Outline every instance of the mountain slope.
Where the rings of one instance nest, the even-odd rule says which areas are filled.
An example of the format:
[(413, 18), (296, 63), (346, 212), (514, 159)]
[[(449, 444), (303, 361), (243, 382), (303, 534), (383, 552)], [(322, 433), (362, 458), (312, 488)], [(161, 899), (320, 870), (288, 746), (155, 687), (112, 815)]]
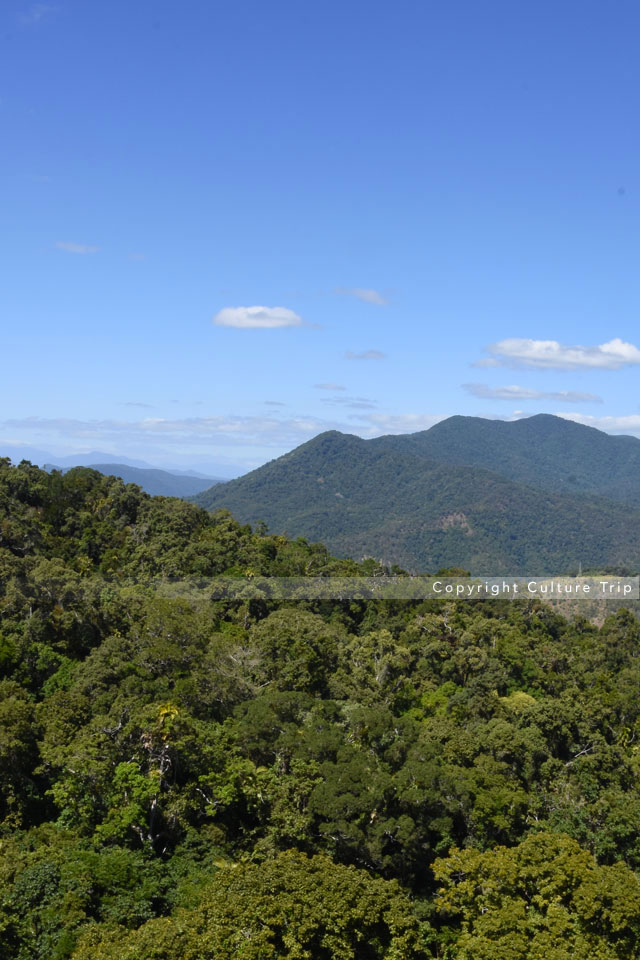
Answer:
[(207, 490), (194, 499), (207, 509), (228, 508), (240, 522), (265, 522), (274, 532), (322, 540), (337, 555), (367, 555), (414, 570), (435, 570), (443, 566), (461, 566), (479, 575), (555, 574), (590, 567), (640, 567), (640, 513), (599, 498), (550, 493), (516, 482), (481, 467), (436, 462), (392, 444), (369, 441), (332, 431), (321, 435), (280, 458), (240, 478)]
[[(152, 496), (169, 496), (183, 498), (191, 497), (219, 482), (225, 482), (220, 478), (205, 478), (183, 474), (177, 474), (153, 468), (143, 469), (120, 463), (100, 463), (88, 465), (93, 469), (104, 475), (120, 477), (125, 483), (135, 483)], [(48, 469), (61, 469), (57, 466), (48, 466)], [(65, 473), (72, 468), (62, 468), (62, 472)]]
[(484, 467), (509, 479), (561, 493), (585, 493), (601, 496), (637, 507), (640, 503), (640, 439), (627, 436), (611, 436), (599, 430), (551, 415), (539, 415), (511, 422), (470, 417), (456, 416), (440, 422), (429, 430), (407, 435), (379, 437), (371, 441), (372, 446), (392, 451), (410, 453), (443, 463)]

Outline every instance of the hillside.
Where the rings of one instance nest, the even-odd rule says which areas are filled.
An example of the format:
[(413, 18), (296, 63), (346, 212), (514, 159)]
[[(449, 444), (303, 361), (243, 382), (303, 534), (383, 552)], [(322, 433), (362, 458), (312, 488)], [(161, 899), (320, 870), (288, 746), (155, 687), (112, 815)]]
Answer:
[(558, 417), (543, 414), (510, 422), (472, 417), (454, 416), (437, 424), (428, 430), (407, 435), (379, 437), (371, 441), (372, 446), (395, 452), (411, 453), (427, 459), (449, 464), (484, 467), (512, 480), (560, 493), (597, 495), (636, 507), (640, 504), (640, 439), (628, 436), (611, 436), (599, 430)]
[[(153, 468), (143, 469), (121, 463), (95, 463), (89, 467), (106, 476), (115, 476), (120, 478), (126, 483), (135, 483), (151, 496), (167, 496), (185, 498), (193, 496), (219, 482), (224, 482), (224, 478), (201, 477), (185, 474), (179, 474)], [(54, 465), (47, 465), (48, 469), (61, 469), (64, 474), (73, 467), (61, 468)]]
[[(0, 957), (4, 960), (260, 960), (293, 957), (356, 960), (433, 960), (437, 957), (572, 957), (632, 960), (640, 934), (640, 794), (635, 733), (640, 727), (639, 623), (627, 609), (608, 617), (600, 629), (580, 618), (571, 623), (537, 600), (266, 602), (197, 602), (194, 593), (171, 599), (157, 590), (157, 579), (255, 574), (304, 576), (382, 572), (331, 557), (322, 546), (252, 532), (224, 512), (213, 516), (179, 499), (157, 498), (89, 468), (51, 474), (0, 458)], [(317, 439), (328, 461), (347, 452), (363, 467), (356, 438), (331, 435)]]
[(550, 493), (514, 481), (482, 467), (437, 462), (411, 450), (420, 438), (396, 437), (370, 441), (332, 431), (321, 435), (247, 475), (211, 489), (194, 499), (211, 511), (225, 506), (242, 522), (264, 523), (275, 532), (321, 540), (337, 555), (359, 557), (366, 555), (416, 571), (433, 571), (441, 567), (460, 566), (478, 575), (551, 574), (576, 571), (581, 563), (583, 568), (640, 567), (640, 512), (591, 496)]

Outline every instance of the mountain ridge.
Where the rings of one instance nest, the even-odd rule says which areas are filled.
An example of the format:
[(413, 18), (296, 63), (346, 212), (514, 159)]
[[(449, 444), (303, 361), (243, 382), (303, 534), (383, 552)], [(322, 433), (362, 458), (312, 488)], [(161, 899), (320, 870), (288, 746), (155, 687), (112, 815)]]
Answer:
[(135, 483), (152, 496), (165, 496), (178, 497), (184, 499), (194, 496), (206, 489), (210, 489), (220, 482), (224, 482), (222, 478), (204, 477), (183, 473), (179, 474), (155, 468), (142, 469), (121, 463), (93, 463), (93, 464), (63, 467), (51, 464), (46, 465), (48, 470), (58, 470), (63, 473), (76, 469), (92, 469), (106, 476), (115, 476), (120, 478), (126, 483)]
[[(321, 540), (338, 555), (367, 555), (417, 571), (433, 570), (443, 566), (460, 566), (477, 575), (556, 574), (589, 567), (640, 566), (640, 512), (619, 500), (603, 497), (596, 483), (591, 489), (567, 492), (540, 486), (540, 478), (552, 486), (551, 454), (525, 483), (476, 463), (447, 462), (445, 457), (477, 459), (484, 442), (465, 452), (463, 445), (470, 428), (467, 417), (448, 425), (458, 446), (426, 440), (431, 432), (366, 439), (330, 430), (242, 477), (203, 492), (193, 500), (208, 509), (227, 508), (242, 522), (265, 523), (279, 532)], [(536, 420), (525, 429), (548, 435), (550, 429), (561, 436), (577, 427), (580, 444), (592, 430), (558, 418)], [(502, 457), (513, 472), (538, 463), (529, 438), (510, 457)], [(639, 478), (633, 461), (618, 492), (621, 499)], [(566, 456), (558, 468), (566, 470)]]
[(491, 420), (482, 418), (455, 416), (440, 422), (426, 431), (402, 435), (387, 435), (371, 440), (372, 444), (394, 449), (405, 449), (440, 462), (484, 467), (513, 480), (556, 492), (589, 493), (634, 506), (640, 502), (640, 439), (629, 436), (612, 436), (592, 427), (549, 414), (540, 414), (514, 421)]

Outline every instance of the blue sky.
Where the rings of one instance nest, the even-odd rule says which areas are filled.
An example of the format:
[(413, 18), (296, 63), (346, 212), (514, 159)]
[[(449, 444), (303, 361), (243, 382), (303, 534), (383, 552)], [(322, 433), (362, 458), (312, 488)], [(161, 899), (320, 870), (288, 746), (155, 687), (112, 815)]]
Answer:
[(97, 449), (162, 465), (242, 472), (331, 427), (367, 436), (425, 428), (452, 413), (509, 418), (541, 412), (560, 413), (612, 432), (640, 434), (639, 217), (640, 8), (633, 2), (397, 2), (169, 2), (162, 0), (23, 2), (5, 0), (0, 11), (0, 60), (2, 321), (0, 444), (27, 444), (62, 454)]

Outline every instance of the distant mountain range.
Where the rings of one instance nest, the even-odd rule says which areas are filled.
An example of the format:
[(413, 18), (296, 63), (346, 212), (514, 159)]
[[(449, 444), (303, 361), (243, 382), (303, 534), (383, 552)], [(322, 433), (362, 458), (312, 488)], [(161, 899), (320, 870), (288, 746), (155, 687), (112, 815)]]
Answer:
[[(136, 483), (152, 495), (174, 496), (183, 498), (192, 496), (216, 483), (228, 480), (229, 476), (219, 476), (217, 471), (207, 472), (180, 469), (176, 467), (158, 468), (143, 460), (132, 459), (122, 455), (97, 451), (60, 456), (39, 448), (24, 444), (17, 445), (0, 442), (0, 457), (9, 457), (15, 465), (24, 459), (47, 470), (56, 469), (65, 471), (77, 466), (88, 466), (105, 474), (121, 476), (126, 482)], [(187, 482), (181, 483), (179, 478), (187, 478)]]
[[(191, 497), (206, 489), (211, 489), (213, 484), (224, 482), (224, 478), (204, 477), (196, 474), (186, 473), (179, 474), (154, 468), (143, 469), (121, 463), (92, 463), (87, 466), (105, 475), (119, 476), (125, 483), (135, 483), (151, 495), (178, 497), (184, 499)], [(65, 473), (74, 467), (64, 467), (52, 464), (45, 464), (45, 470), (61, 469)]]
[(97, 451), (60, 456), (45, 450), (25, 444), (13, 444), (0, 442), (0, 457), (9, 457), (15, 465), (22, 460), (27, 460), (36, 465), (43, 467), (47, 464), (54, 464), (60, 467), (87, 466), (96, 463), (116, 462), (140, 468), (149, 468), (153, 466), (145, 461), (128, 458), (120, 454), (117, 455), (117, 462), (113, 454)]
[(287, 454), (235, 480), (220, 484), (193, 498), (208, 509), (228, 508), (240, 522), (265, 523), (273, 531), (323, 541), (334, 554), (359, 558), (365, 555), (415, 571), (434, 571), (442, 567), (460, 566), (476, 575), (533, 575), (575, 572), (580, 568), (640, 568), (640, 440), (630, 437), (614, 437), (558, 417), (542, 415), (511, 422), (455, 416), (423, 432), (365, 440), (333, 431), (324, 433)]

